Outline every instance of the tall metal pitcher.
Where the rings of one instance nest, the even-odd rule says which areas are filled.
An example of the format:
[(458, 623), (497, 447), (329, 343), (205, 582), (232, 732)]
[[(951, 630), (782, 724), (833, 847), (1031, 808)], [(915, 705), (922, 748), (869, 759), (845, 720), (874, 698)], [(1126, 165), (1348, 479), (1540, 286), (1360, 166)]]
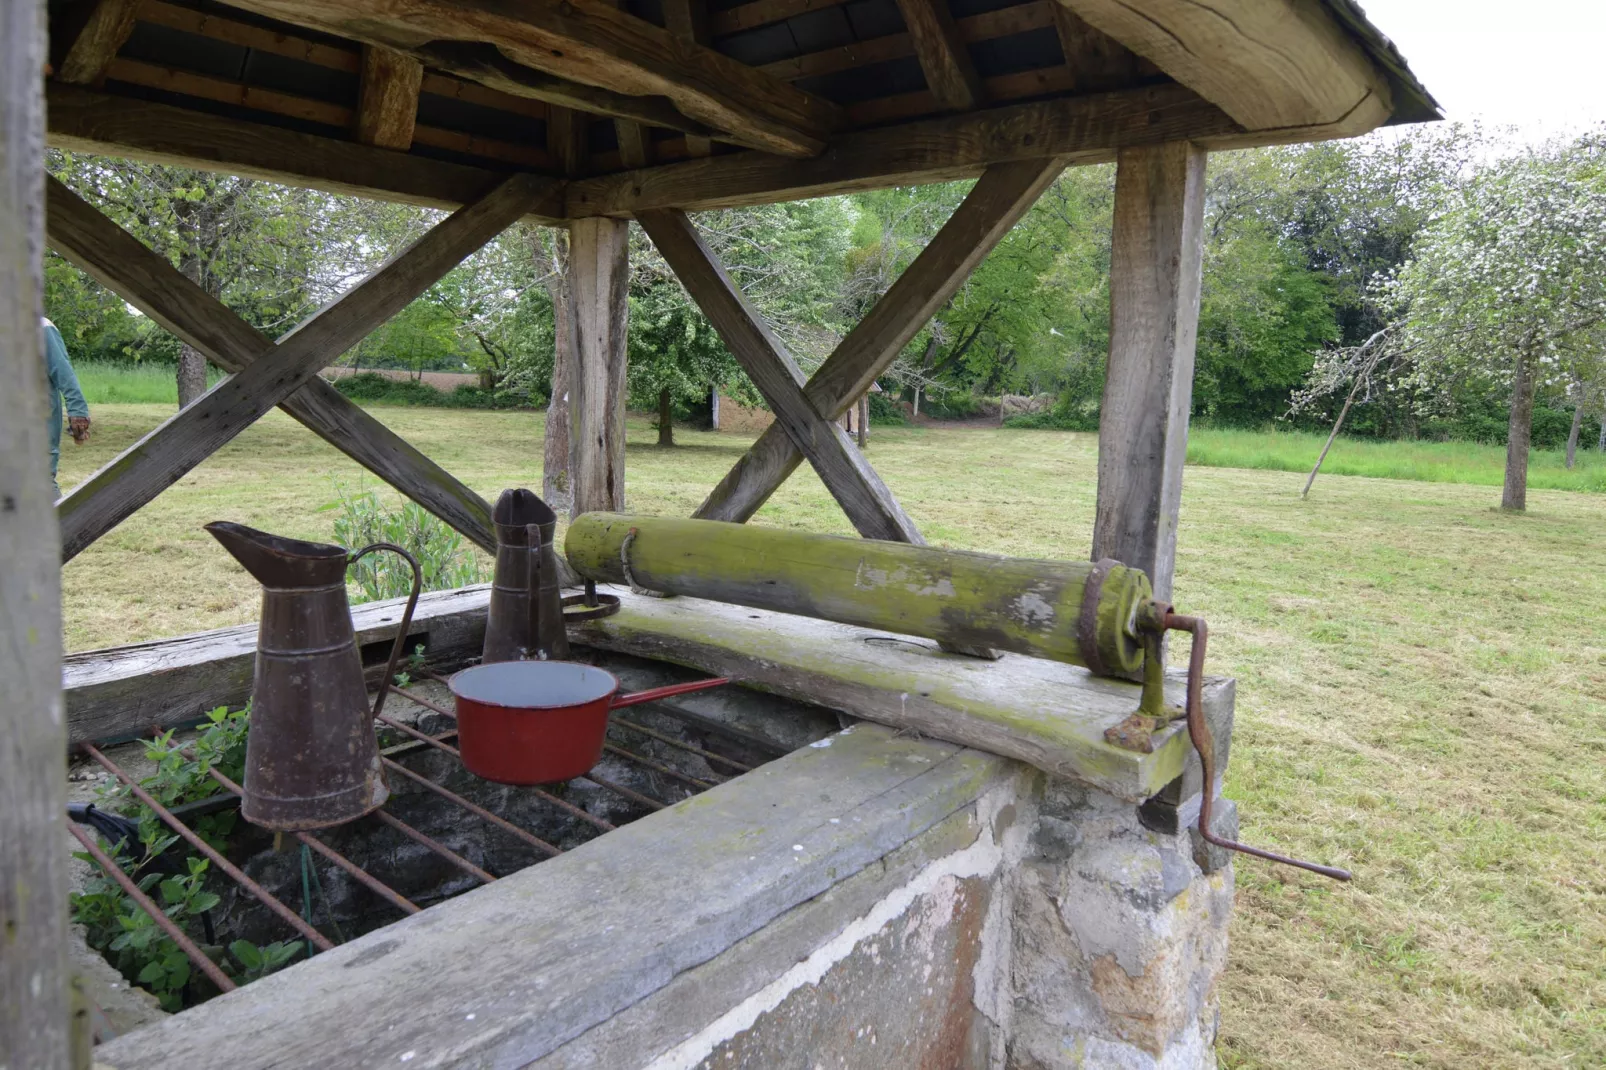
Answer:
[[(231, 522), (213, 522), (205, 527), (263, 587), (241, 812), (251, 824), (279, 831), (303, 831), (345, 823), (380, 807), (388, 797), (373, 722), (381, 710), (404, 646), (423, 580), (419, 564), (405, 549), (378, 542), (352, 554), (342, 547), (284, 538)], [(415, 579), (386, 670), (371, 711), (344, 582), (348, 565), (376, 550), (389, 550), (408, 560)]]
[(554, 542), (557, 517), (554, 511), (534, 493), (523, 488), (503, 491), (493, 510), (497, 549), (486, 634), (482, 655), (483, 663), (522, 660), (565, 660), (570, 656), (561, 602), (561, 580)]

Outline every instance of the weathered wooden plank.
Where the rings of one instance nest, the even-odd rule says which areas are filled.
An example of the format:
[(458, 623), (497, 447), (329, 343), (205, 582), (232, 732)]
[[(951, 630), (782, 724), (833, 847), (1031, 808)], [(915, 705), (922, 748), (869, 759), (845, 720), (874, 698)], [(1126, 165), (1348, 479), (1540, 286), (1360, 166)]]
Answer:
[(1191, 400), (1201, 284), (1206, 155), (1195, 146), (1179, 145), (1122, 152), (1117, 173), (1110, 280), (1111, 319), (1110, 350), (1101, 410), (1097, 494), (1092, 558), (1111, 557), (1148, 572), (1158, 600), (1171, 598), (1177, 529)]
[[(241, 175), (329, 191), (442, 208), (454, 208), (479, 198), (506, 173), (413, 156), (181, 108), (104, 94), (52, 82), (47, 87), (49, 143), (54, 147)], [(529, 213), (539, 221), (552, 223), (563, 215), (561, 189), (554, 185), (551, 198)]]
[(1059, 0), (1078, 15), (1220, 107), (1250, 131), (1303, 127), (1328, 127), (1328, 136), (1353, 136), (1372, 130), (1387, 120), (1393, 107), (1388, 82), (1357, 42), (1332, 17), (1320, 0)]
[(280, 402), (384, 320), (398, 312), (463, 259), (539, 203), (551, 180), (515, 175), (476, 202), (453, 214), (368, 278), (286, 335), (271, 355), (255, 361), (214, 388), (111, 461), (58, 505), (64, 560), (68, 560), (166, 488)]
[[(974, 802), (1015, 772), (1010, 763), (926, 740), (902, 738), (875, 725), (859, 725), (822, 746), (801, 749), (754, 772), (431, 910), (345, 944), (209, 1003), (205, 1016), (171, 1019), (112, 1041), (96, 1051), (97, 1059), (121, 1070), (184, 1065), (226, 1065), (238, 1070), (285, 1066), (523, 1066), (623, 1011), (787, 912), (873, 864)], [(807, 798), (809, 805), (775, 805), (780, 800)]]
[(625, 166), (633, 169), (647, 166), (651, 161), (651, 142), (644, 125), (634, 121), (621, 119), (614, 122), (621, 162)]
[(781, 342), (773, 335), (717, 261), (685, 213), (671, 210), (640, 213), (638, 220), (776, 415), (776, 423), (818, 472), (823, 482), (862, 536), (919, 544), (925, 543), (912, 521), (842, 428), (822, 415), (803, 392), (803, 374)]
[(405, 49), (433, 39), (479, 41), (493, 46), (514, 63), (579, 83), (599, 86), (628, 96), (667, 96), (681, 112), (749, 147), (794, 156), (811, 156), (824, 147), (826, 137), (840, 122), (840, 109), (829, 101), (815, 97), (708, 48), (688, 44), (671, 33), (618, 9), (610, 0), (570, 0), (560, 5), (537, 4), (509, 5), (495, 0), (411, 0), (402, 6), (387, 0), (350, 0), (336, 7), (313, 0), (237, 0), (238, 6), (281, 20), (369, 43)]
[[(62, 184), (47, 176), (47, 230), (50, 247), (227, 371), (234, 372), (275, 349), (273, 341), (255, 329)], [(486, 550), (495, 551), (489, 504), (411, 445), (320, 378), (314, 378), (280, 404), (283, 409), (314, 432)]]
[[(710, 18), (707, 0), (663, 0), (663, 10), (666, 30), (682, 41), (694, 46), (708, 46), (711, 42), (709, 26)], [(685, 142), (687, 156), (697, 158), (710, 156), (713, 142), (707, 137), (688, 133)]]
[[(618, 589), (625, 607), (613, 617), (570, 630), (574, 641), (732, 677), (743, 685), (832, 708), (884, 724), (1025, 761), (1055, 775), (1075, 778), (1133, 802), (1153, 795), (1181, 773), (1192, 751), (1181, 724), (1168, 725), (1157, 734), (1155, 752), (1145, 755), (1111, 746), (1103, 734), (1137, 709), (1140, 685), (1098, 677), (1064, 663), (1016, 655), (990, 660), (948, 655), (923, 641), (881, 631), (690, 598), (653, 599)], [(1215, 724), (1228, 723), (1233, 699), (1233, 681), (1211, 678), (1204, 688), (1204, 703)], [(1167, 675), (1167, 700), (1180, 706), (1185, 692), (1185, 675), (1175, 671)]]
[(898, 0), (898, 6), (903, 16), (914, 50), (930, 91), (943, 108), (965, 112), (978, 106), (984, 101), (984, 89), (965, 42), (960, 34), (946, 0)]
[(1034, 560), (784, 529), (666, 517), (592, 513), (576, 518), (566, 533), (565, 557), (581, 576), (600, 582), (624, 584), (632, 579), (647, 590), (812, 617), (869, 628), (882, 628), (958, 646), (989, 647), (1082, 665), (1101, 664), (1111, 673), (1140, 674), (1145, 650), (1133, 623), (1150, 587), (1142, 571), (1117, 565), (1104, 577), (1091, 620), (1083, 622), (1084, 598), (1092, 562)]
[(620, 510), (625, 500), (625, 383), (628, 323), (628, 224), (610, 219), (587, 219), (571, 223), (569, 256), (570, 292), (574, 306), (575, 347), (570, 392), (572, 517), (588, 511)]
[(547, 149), (559, 173), (566, 177), (576, 177), (584, 174), (588, 167), (588, 147), (586, 133), (588, 118), (570, 108), (556, 105), (549, 109), (546, 125)]
[(66, 855), (62, 848), (65, 801), (64, 723), (58, 666), (61, 649), (60, 579), (45, 415), (49, 413), (41, 331), (43, 238), (42, 153), (44, 118), (40, 73), (45, 65), (44, 3), (0, 4), (0, 548), (0, 676), (6, 695), (0, 707), (0, 884), (0, 1060), (8, 1066), (65, 1070), (71, 1063), (66, 949), (68, 940)]
[[(60, 680), (65, 691), (68, 746), (145, 736), (154, 730), (192, 724), (220, 705), (239, 706), (250, 697), (258, 626), (250, 624), (152, 642), (73, 653), (62, 660)], [(408, 633), (425, 646), (432, 664), (448, 667), (480, 654), (490, 587), (483, 585), (450, 591), (422, 595)], [(353, 608), (353, 621), (359, 646), (374, 645), (371, 671), (381, 675), (406, 599), (365, 603)]]
[[(814, 374), (805, 389), (817, 412), (835, 420), (855, 398), (861, 397), (931, 317), (946, 302), (1063, 169), (1063, 158), (998, 165), (989, 169), (942, 229)], [(744, 521), (752, 516), (796, 468), (802, 457), (784, 431), (773, 426), (763, 434), (694, 514), (701, 519)]]
[(412, 144), (418, 108), (418, 97), (423, 79), (423, 65), (417, 60), (393, 49), (370, 45), (363, 47), (359, 99), (355, 135), (359, 143), (405, 152)]
[(92, 0), (81, 6), (83, 21), (71, 27), (75, 32), (56, 70), (56, 77), (69, 84), (98, 85), (103, 80), (107, 67), (133, 31), (138, 14), (139, 0)]
[(737, 153), (597, 177), (569, 184), (566, 209), (571, 219), (593, 215), (627, 216), (643, 210), (678, 207), (690, 211), (783, 201), (887, 186), (975, 177), (991, 164), (1060, 156), (1072, 156), (1077, 163), (1108, 162), (1121, 147), (1240, 133), (1242, 129), (1219, 109), (1181, 86), (1164, 86), (1019, 104), (840, 135), (823, 154), (809, 160), (784, 160), (765, 153)]
[(470, 42), (433, 41), (413, 48), (407, 52), (433, 68), (445, 71), (514, 97), (535, 100), (603, 116), (621, 116), (635, 121), (691, 133), (707, 134), (708, 126), (682, 114), (665, 97), (628, 95), (556, 77), (514, 62), (489, 45)]

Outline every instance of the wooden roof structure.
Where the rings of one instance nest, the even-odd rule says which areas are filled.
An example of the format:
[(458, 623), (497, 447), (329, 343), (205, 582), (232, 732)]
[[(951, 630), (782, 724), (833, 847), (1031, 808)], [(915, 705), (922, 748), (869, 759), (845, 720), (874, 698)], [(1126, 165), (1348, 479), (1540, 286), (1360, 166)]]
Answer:
[(1385, 124), (1436, 118), (1436, 104), (1352, 0), (621, 0), (233, 0), (50, 0), (49, 142), (62, 147), (257, 176), (293, 184), (443, 207), (467, 204), (512, 171), (559, 179), (533, 215), (552, 221), (661, 208), (700, 209), (978, 175), (988, 164), (1063, 155), (1075, 162), (1109, 161), (1121, 147), (1187, 139), (1209, 149), (1354, 136)]

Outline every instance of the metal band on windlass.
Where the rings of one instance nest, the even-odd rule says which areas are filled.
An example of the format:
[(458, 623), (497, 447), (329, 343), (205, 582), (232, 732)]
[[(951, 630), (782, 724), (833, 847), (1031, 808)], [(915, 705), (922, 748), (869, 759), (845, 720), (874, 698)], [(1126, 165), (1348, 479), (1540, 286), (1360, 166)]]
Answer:
[(1100, 648), (1098, 633), (1098, 612), (1105, 582), (1114, 568), (1121, 564), (1113, 558), (1103, 558), (1095, 563), (1086, 580), (1078, 620), (1076, 636), (1079, 651), (1086, 666), (1093, 674), (1101, 676), (1113, 676), (1118, 675), (1107, 663)]

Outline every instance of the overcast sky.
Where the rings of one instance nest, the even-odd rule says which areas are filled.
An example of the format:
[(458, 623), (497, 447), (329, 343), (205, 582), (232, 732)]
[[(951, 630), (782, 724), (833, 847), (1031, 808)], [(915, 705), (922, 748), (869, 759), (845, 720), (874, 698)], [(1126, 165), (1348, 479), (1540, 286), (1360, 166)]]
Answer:
[(1395, 42), (1415, 72), (1440, 103), (1449, 119), (1518, 126), (1525, 138), (1535, 140), (1606, 120), (1606, 0), (1359, 0), (1373, 23)]

